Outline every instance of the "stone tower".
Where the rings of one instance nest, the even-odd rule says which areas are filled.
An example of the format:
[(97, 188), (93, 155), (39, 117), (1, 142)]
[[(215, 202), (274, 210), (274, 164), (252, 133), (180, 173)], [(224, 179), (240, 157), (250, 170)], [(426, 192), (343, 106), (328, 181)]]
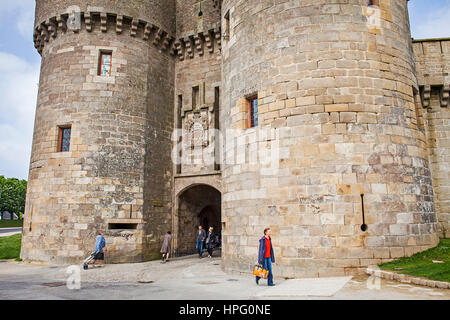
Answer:
[[(265, 227), (271, 227), (277, 255), (277, 272), (285, 277), (339, 275), (388, 259), (406, 256), (436, 245), (438, 238), (431, 177), (427, 156), (424, 132), (417, 125), (418, 85), (412, 48), (406, 0), (384, 0), (369, 2), (365, 0), (337, 1), (322, 0), (278, 1), (257, 1), (223, 0), (222, 5), (222, 28), (228, 34), (222, 45), (223, 68), (222, 79), (222, 115), (227, 128), (241, 130), (233, 138), (247, 150), (258, 150), (258, 144), (276, 148), (279, 161), (275, 163), (262, 163), (264, 159), (251, 160), (252, 152), (242, 161), (228, 162), (222, 170), (223, 190), (223, 219), (225, 223), (223, 262), (225, 269), (245, 271), (254, 263), (259, 239)], [(258, 97), (258, 126), (248, 129), (248, 106), (253, 97)], [(226, 152), (225, 158), (237, 157)]]
[(93, 247), (93, 240), (99, 231), (104, 231), (108, 241), (110, 262), (139, 261), (152, 258), (159, 253), (160, 245), (159, 238), (171, 228), (171, 198), (172, 170), (170, 158), (172, 125), (173, 121), (174, 63), (172, 46), (175, 34), (175, 1), (137, 0), (110, 1), (106, 0), (84, 1), (36, 0), (35, 45), (42, 57), (42, 63), (32, 150), (21, 256), (24, 260), (40, 260), (61, 263), (79, 262)]

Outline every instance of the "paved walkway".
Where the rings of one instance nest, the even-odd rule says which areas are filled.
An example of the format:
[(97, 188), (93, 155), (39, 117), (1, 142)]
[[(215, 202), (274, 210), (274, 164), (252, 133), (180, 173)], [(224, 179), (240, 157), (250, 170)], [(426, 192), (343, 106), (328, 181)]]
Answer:
[(12, 261), (0, 261), (0, 299), (53, 299), (155, 299), (173, 300), (182, 299), (203, 300), (294, 299), (367, 299), (371, 300), (384, 299), (450, 299), (450, 290), (431, 288), (397, 283), (392, 281), (377, 279), (372, 280), (367, 276), (309, 279), (295, 279), (287, 280), (275, 278), (277, 286), (268, 288), (263, 280), (258, 287), (252, 275), (227, 274), (222, 271), (220, 265), (220, 258), (188, 258), (170, 261), (165, 264), (155, 261), (142, 263), (106, 265), (102, 268), (79, 269), (81, 279), (80, 290), (70, 290), (66, 285), (69, 276), (67, 267), (31, 264)]

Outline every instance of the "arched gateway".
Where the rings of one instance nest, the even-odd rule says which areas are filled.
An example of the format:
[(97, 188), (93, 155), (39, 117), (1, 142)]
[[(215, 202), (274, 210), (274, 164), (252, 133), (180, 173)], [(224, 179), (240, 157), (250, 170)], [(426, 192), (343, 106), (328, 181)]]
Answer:
[(179, 193), (177, 197), (177, 206), (174, 217), (174, 227), (175, 235), (174, 254), (178, 256), (180, 255), (191, 254), (196, 251), (195, 245), (196, 231), (200, 224), (206, 230), (212, 225), (215, 233), (221, 235), (221, 193), (215, 187), (203, 184), (188, 187)]

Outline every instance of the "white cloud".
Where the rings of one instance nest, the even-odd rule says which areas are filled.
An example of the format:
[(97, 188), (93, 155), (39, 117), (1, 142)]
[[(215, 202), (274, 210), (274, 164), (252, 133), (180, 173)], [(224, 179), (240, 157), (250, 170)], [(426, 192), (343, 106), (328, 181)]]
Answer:
[(0, 163), (0, 175), (26, 179), (28, 175), (28, 171), (31, 148), (36, 103), (37, 98), (39, 75), (39, 65), (32, 65), (18, 57), (8, 53), (0, 52)]
[(33, 0), (0, 0), (0, 18), (5, 18), (5, 17), (13, 15), (17, 17), (16, 19), (15, 28), (22, 37), (29, 39), (33, 32), (34, 21), (35, 1)]
[(20, 34), (20, 35), (26, 39), (32, 39), (31, 37), (33, 33), (34, 23), (34, 13), (33, 6), (32, 8), (21, 12), (18, 17), (17, 24), (16, 22), (16, 27)]
[(430, 10), (424, 11), (420, 6), (416, 7), (411, 5), (410, 17), (411, 15), (411, 34), (414, 39), (439, 38), (450, 37), (450, 3), (443, 3), (439, 5), (438, 11), (435, 7), (428, 9)]

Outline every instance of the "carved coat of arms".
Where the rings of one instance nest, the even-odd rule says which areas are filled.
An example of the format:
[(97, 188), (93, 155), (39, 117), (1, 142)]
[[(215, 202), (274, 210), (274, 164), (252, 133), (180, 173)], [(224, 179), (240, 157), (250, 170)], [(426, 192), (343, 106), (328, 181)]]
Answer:
[(209, 123), (208, 114), (206, 110), (201, 112), (194, 112), (187, 114), (185, 125), (184, 145), (188, 148), (206, 147), (209, 142), (208, 135)]

